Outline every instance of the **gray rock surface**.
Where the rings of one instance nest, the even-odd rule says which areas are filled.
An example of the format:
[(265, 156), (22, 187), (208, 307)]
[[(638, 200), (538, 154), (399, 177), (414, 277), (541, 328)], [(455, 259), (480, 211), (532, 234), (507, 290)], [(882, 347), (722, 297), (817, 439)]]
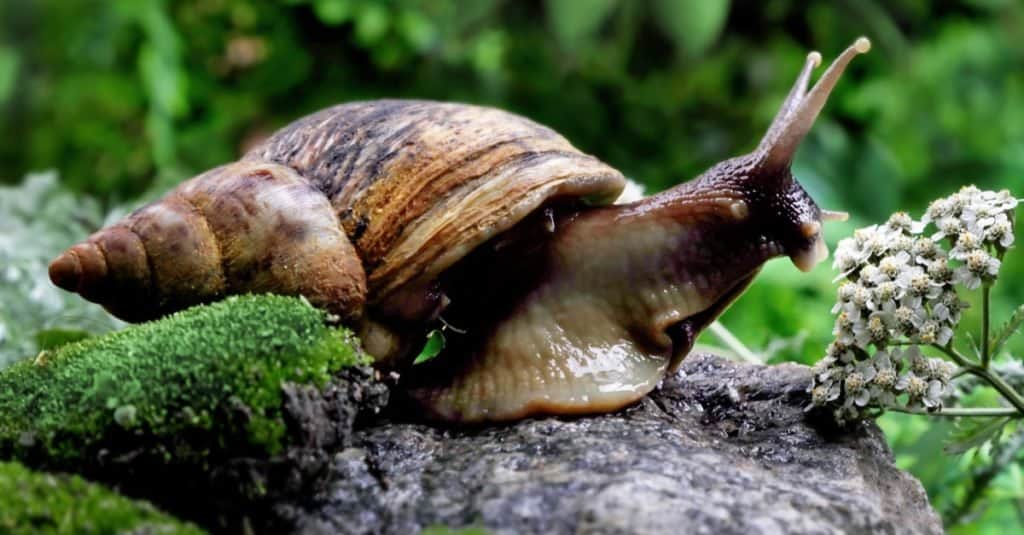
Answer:
[(389, 423), (362, 429), (353, 437), (352, 445), (335, 454), (327, 488), (302, 503), (279, 504), (276, 510), (303, 533), (416, 533), (428, 525), (483, 526), (495, 533), (942, 533), (942, 527), (919, 482), (896, 468), (881, 431), (872, 423), (839, 433), (824, 420), (806, 416), (808, 368), (792, 365), (767, 367), (738, 364), (708, 355), (692, 355), (677, 375), (666, 379), (660, 389), (635, 406), (615, 414), (578, 419), (538, 418), (507, 426), (455, 431), (408, 423)]

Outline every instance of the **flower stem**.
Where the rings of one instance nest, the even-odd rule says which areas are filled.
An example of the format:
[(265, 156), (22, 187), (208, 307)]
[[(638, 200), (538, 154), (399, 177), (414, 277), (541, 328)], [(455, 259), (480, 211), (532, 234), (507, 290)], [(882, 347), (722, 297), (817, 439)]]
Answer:
[(998, 407), (970, 408), (944, 408), (934, 411), (929, 411), (924, 409), (893, 406), (886, 406), (885, 410), (910, 414), (946, 417), (1013, 417), (1015, 418), (1024, 417), (1024, 414), (1014, 408)]
[(986, 369), (973, 364), (971, 373), (982, 378), (1003, 395), (1003, 397), (1021, 413), (1024, 414), (1024, 398), (999, 376)]
[(763, 364), (763, 359), (760, 358), (748, 348), (720, 322), (716, 320), (709, 326), (709, 330), (723, 343), (739, 357), (743, 361), (756, 364)]
[[(1016, 411), (1024, 415), (1024, 398), (999, 376), (993, 373), (983, 366), (970, 361), (965, 357), (954, 349), (951, 345), (945, 346), (933, 345), (935, 348), (940, 350), (962, 367), (965, 372), (979, 377), (985, 381), (994, 388), (1014, 407)], [(958, 370), (958, 375), (963, 374)]]
[(990, 356), (989, 330), (990, 316), (990, 294), (991, 286), (988, 282), (983, 285), (983, 315), (981, 349), (982, 349), (981, 360), (981, 367), (987, 370), (989, 366)]
[(941, 346), (936, 344), (932, 344), (933, 347), (941, 351), (948, 356), (955, 362), (963, 368), (967, 369), (973, 373), (972, 369), (979, 366), (954, 349), (951, 344), (945, 346)]

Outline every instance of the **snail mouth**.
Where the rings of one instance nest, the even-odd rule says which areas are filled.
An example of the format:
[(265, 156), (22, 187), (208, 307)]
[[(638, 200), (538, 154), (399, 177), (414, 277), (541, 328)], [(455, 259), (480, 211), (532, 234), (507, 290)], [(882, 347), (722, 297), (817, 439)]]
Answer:
[(749, 285), (760, 270), (758, 269), (749, 275), (739, 280), (707, 308), (681, 321), (669, 326), (666, 331), (672, 341), (672, 354), (668, 370), (669, 374), (674, 372), (692, 348), (696, 339), (702, 330), (713, 322)]
[(818, 234), (810, 245), (789, 255), (792, 262), (801, 272), (809, 272), (820, 262), (826, 259), (829, 253), (828, 248), (820, 234)]

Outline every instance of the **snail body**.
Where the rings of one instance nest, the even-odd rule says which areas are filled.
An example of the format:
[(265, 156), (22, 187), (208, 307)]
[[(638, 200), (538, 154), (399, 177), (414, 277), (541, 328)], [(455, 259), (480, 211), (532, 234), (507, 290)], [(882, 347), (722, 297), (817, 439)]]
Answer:
[[(835, 214), (821, 211), (788, 171), (793, 155), (849, 60), (870, 46), (862, 37), (839, 57), (809, 92), (806, 85), (821, 56), (811, 52), (794, 86), (760, 145), (753, 153), (721, 162), (691, 181), (633, 203), (612, 204), (626, 184), (621, 172), (578, 150), (554, 131), (513, 114), (485, 107), (435, 102), (383, 100), (339, 105), (305, 117), (275, 133), (236, 162), (203, 173), (60, 255), (50, 266), (51, 280), (129, 321), (142, 321), (233, 293), (266, 292), (301, 295), (355, 327), (379, 367), (402, 370), (406, 395), (431, 418), (456, 422), (501, 421), (537, 414), (589, 413), (616, 410), (646, 394), (687, 355), (697, 334), (741, 294), (767, 259), (786, 254), (804, 271), (828, 254), (821, 236), (822, 222)], [(440, 322), (453, 326), (447, 347), (436, 360), (409, 368), (424, 334)]]

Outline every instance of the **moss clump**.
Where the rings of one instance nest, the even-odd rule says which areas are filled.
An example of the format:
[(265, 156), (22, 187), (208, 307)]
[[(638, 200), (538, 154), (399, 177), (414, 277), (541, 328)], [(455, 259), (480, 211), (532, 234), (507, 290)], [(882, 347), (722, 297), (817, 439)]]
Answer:
[(198, 535), (204, 533), (199, 528), (176, 520), (160, 512), (148, 503), (131, 500), (76, 476), (60, 475), (33, 472), (16, 463), (0, 462), (0, 532), (13, 535), (45, 533), (49, 534), (140, 533)]
[[(281, 417), (282, 383), (290, 382), (323, 385), (341, 368), (366, 363), (367, 357), (356, 349), (352, 335), (346, 330), (326, 325), (324, 313), (300, 299), (278, 296), (243, 296), (189, 309), (160, 320), (63, 346), (0, 372), (0, 457), (43, 451), (44, 465), (61, 466), (99, 450), (104, 441), (154, 437), (165, 445), (166, 455), (179, 455), (181, 449), (239, 448), (239, 442), (252, 453), (274, 454), (286, 447), (286, 429)], [(202, 436), (201, 442), (179, 438)]]

